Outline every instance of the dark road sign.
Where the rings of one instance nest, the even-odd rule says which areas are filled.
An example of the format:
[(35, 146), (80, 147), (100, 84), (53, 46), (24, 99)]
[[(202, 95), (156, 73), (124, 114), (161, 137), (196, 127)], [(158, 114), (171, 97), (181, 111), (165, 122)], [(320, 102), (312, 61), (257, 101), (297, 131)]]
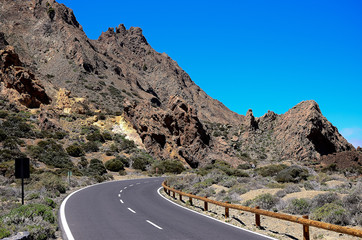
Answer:
[(29, 158), (18, 158), (16, 159), (15, 160), (15, 177), (18, 178), (30, 178), (30, 169)]

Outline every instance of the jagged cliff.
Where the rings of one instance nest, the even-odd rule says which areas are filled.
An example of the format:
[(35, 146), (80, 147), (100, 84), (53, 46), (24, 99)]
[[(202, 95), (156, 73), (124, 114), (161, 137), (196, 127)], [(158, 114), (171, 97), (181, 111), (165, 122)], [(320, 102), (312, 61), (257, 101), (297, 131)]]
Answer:
[[(147, 150), (162, 159), (175, 158), (193, 167), (217, 159), (223, 159), (235, 165), (251, 159), (295, 159), (300, 160), (317, 159), (322, 155), (354, 149), (339, 133), (337, 129), (323, 116), (317, 104), (313, 101), (302, 102), (284, 114), (280, 115), (270, 112), (259, 118), (254, 117), (250, 109), (245, 116), (236, 114), (228, 109), (220, 102), (210, 97), (191, 80), (187, 73), (180, 68), (177, 63), (165, 54), (158, 53), (148, 43), (140, 28), (132, 27), (128, 30), (121, 24), (115, 28), (110, 28), (96, 40), (88, 39), (74, 15), (72, 10), (54, 1), (19, 1), (0, 0), (0, 45), (2, 62), (0, 72), (2, 94), (13, 94), (12, 99), (28, 107), (40, 107), (46, 104), (53, 111), (63, 111), (71, 115), (70, 107), (59, 108), (59, 91), (66, 88), (73, 97), (86, 99), (89, 104), (79, 103), (76, 111), (84, 112), (84, 105), (92, 105), (88, 110), (123, 114), (124, 118), (135, 128)], [(10, 66), (5, 59), (13, 55)]]

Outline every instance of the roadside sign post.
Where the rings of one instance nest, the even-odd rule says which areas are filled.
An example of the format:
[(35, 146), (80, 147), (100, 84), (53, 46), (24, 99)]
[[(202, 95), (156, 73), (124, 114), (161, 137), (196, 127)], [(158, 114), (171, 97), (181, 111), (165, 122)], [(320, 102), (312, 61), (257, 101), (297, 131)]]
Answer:
[(68, 184), (70, 184), (70, 179), (72, 175), (72, 171), (68, 171)]
[(15, 178), (17, 179), (21, 178), (22, 192), (22, 205), (24, 205), (24, 178), (30, 178), (30, 163), (29, 158), (16, 158), (15, 161)]

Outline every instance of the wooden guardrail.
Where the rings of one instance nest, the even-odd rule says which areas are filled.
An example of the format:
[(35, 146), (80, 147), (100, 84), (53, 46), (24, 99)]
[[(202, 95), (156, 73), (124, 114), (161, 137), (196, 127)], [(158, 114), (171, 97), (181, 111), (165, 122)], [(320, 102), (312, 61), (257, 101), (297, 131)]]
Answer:
[(173, 191), (173, 197), (176, 198), (176, 193), (179, 194), (180, 201), (182, 200), (182, 196), (189, 197), (190, 205), (193, 205), (192, 199), (196, 199), (204, 201), (204, 211), (208, 211), (208, 203), (214, 204), (220, 206), (225, 207), (225, 218), (229, 218), (229, 209), (234, 209), (254, 213), (255, 217), (256, 226), (261, 227), (260, 219), (260, 215), (271, 217), (296, 223), (303, 225), (303, 240), (309, 240), (310, 238), (309, 228), (310, 226), (341, 233), (359, 237), (362, 237), (362, 230), (336, 225), (318, 221), (308, 219), (307, 215), (301, 217), (285, 214), (267, 211), (268, 210), (259, 209), (259, 207), (252, 208), (246, 206), (231, 204), (227, 202), (222, 202), (191, 194), (185, 193), (181, 191), (168, 187), (166, 181), (161, 184), (165, 191), (169, 196)]

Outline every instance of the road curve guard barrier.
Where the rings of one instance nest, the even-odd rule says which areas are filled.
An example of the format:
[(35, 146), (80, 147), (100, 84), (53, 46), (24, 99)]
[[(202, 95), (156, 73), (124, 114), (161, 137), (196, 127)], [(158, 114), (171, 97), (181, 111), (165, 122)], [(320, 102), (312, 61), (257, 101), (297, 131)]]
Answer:
[(182, 202), (182, 196), (189, 197), (190, 205), (193, 205), (192, 199), (196, 199), (204, 201), (204, 211), (208, 211), (208, 203), (214, 204), (220, 206), (225, 207), (225, 218), (229, 218), (229, 209), (234, 209), (249, 212), (255, 214), (255, 218), (256, 226), (259, 227), (261, 226), (260, 219), (260, 215), (266, 216), (279, 219), (296, 223), (303, 225), (303, 240), (309, 240), (310, 238), (309, 228), (310, 226), (327, 230), (350, 235), (360, 237), (362, 237), (362, 230), (336, 225), (318, 221), (308, 219), (307, 214), (301, 217), (285, 214), (273, 212), (261, 209), (258, 207), (253, 208), (245, 206), (239, 205), (231, 204), (227, 202), (222, 202), (191, 194), (185, 193), (167, 186), (167, 182), (166, 181), (161, 184), (165, 191), (170, 197), (173, 192), (173, 198), (176, 198), (176, 192), (179, 196), (179, 198)]

